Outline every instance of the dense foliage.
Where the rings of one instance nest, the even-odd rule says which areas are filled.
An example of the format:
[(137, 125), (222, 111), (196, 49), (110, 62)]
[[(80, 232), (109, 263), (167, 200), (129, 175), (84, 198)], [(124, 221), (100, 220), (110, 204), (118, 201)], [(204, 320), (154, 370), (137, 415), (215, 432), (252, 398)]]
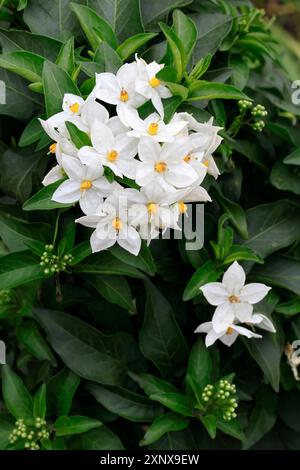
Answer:
[[(1, 366), (2, 395), (0, 399), (0, 448), (5, 449), (137, 449), (139, 445), (154, 449), (300, 449), (300, 387), (297, 378), (297, 358), (290, 344), (300, 338), (300, 200), (299, 169), (300, 161), (299, 106), (292, 96), (297, 97), (282, 59), (282, 50), (272, 32), (272, 23), (247, 0), (99, 0), (79, 1), (5, 0), (0, 2), (0, 79), (6, 84), (6, 102), (0, 101), (0, 339), (6, 343), (6, 365)], [(133, 60), (136, 52), (148, 62), (155, 61), (167, 64), (158, 77), (174, 95), (164, 100), (165, 120), (170, 120), (175, 112), (189, 112), (201, 123), (213, 117), (223, 139), (214, 156), (221, 174), (217, 180), (210, 176), (204, 181), (213, 201), (205, 204), (204, 247), (189, 251), (184, 240), (153, 239), (149, 247), (144, 242), (138, 257), (117, 246), (91, 255), (88, 229), (73, 222), (81, 214), (78, 206), (62, 205), (50, 199), (58, 183), (42, 188), (41, 181), (55, 161), (47, 153), (51, 142), (38, 122), (60, 111), (64, 92), (87, 97), (95, 85), (95, 73), (116, 72), (124, 62)], [(209, 282), (218, 280), (233, 261), (241, 262), (249, 280), (273, 286), (265, 299), (255, 306), (254, 310), (271, 318), (277, 333), (266, 332), (262, 339), (238, 339), (230, 349), (219, 342), (206, 349), (202, 336), (193, 334), (198, 324), (210, 320), (213, 311), (198, 288)], [(40, 262), (55, 255), (55, 273), (44, 269)], [(140, 108), (140, 115), (146, 117), (150, 109)], [(233, 419), (222, 419), (226, 411)]]

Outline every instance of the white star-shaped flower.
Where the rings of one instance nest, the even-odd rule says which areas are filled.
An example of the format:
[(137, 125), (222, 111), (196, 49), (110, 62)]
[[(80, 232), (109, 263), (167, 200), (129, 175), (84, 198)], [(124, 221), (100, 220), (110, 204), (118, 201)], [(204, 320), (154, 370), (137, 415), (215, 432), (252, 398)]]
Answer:
[(208, 347), (214, 344), (216, 340), (220, 340), (224, 345), (230, 346), (234, 343), (239, 335), (245, 336), (248, 338), (262, 338), (262, 336), (253, 332), (250, 330), (241, 326), (235, 324), (231, 324), (226, 327), (227, 328), (218, 332), (214, 330), (212, 322), (205, 322), (200, 325), (196, 328), (195, 333), (207, 333), (205, 340), (206, 347)]
[(153, 113), (144, 120), (140, 118), (137, 111), (129, 109), (125, 111), (126, 116), (126, 120), (130, 126), (134, 130), (128, 131), (128, 136), (139, 138), (146, 137), (157, 142), (173, 142), (176, 135), (188, 124), (184, 121), (178, 121), (165, 124), (161, 117), (157, 113)]

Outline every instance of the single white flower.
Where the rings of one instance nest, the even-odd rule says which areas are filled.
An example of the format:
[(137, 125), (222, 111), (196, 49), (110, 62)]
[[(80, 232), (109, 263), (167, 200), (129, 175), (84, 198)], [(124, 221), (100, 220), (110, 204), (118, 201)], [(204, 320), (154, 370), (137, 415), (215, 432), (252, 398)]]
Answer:
[(218, 282), (212, 282), (200, 287), (200, 289), (208, 302), (212, 305), (217, 306), (216, 310), (213, 316), (212, 322), (214, 330), (218, 333), (224, 330), (236, 320), (240, 322), (251, 323), (253, 309), (252, 305), (262, 300), (267, 294), (271, 288), (261, 283), (253, 283), (245, 285), (245, 272), (236, 260), (227, 270), (224, 274), (222, 279), (222, 283)]
[(159, 184), (166, 190), (172, 190), (175, 188), (184, 188), (193, 184), (198, 179), (198, 175), (193, 168), (182, 160), (181, 155), (181, 149), (178, 150), (177, 143), (165, 144), (161, 147), (160, 144), (151, 139), (145, 138), (140, 140), (138, 147), (138, 154), (141, 161), (138, 164), (136, 172), (136, 182), (141, 186), (145, 186), (151, 183)]
[(128, 132), (128, 136), (136, 137), (139, 138), (146, 137), (157, 142), (173, 142), (176, 135), (188, 124), (184, 121), (178, 121), (166, 124), (157, 113), (153, 113), (144, 120), (140, 118), (137, 111), (132, 109), (125, 110), (126, 120), (133, 130)]
[(171, 97), (172, 95), (168, 88), (162, 85), (160, 80), (156, 76), (157, 73), (164, 68), (164, 64), (159, 64), (154, 61), (148, 64), (142, 59), (139, 59), (136, 55), (137, 68), (138, 72), (135, 84), (136, 91), (149, 100), (151, 100), (154, 107), (160, 115), (163, 120), (164, 116), (164, 110), (163, 105), (161, 99)]
[(62, 138), (55, 143), (50, 145), (49, 150), (49, 154), (55, 154), (57, 163), (47, 174), (42, 181), (42, 185), (46, 186), (55, 182), (61, 179), (66, 176), (65, 172), (62, 165), (62, 154), (64, 154), (74, 157), (72, 158), (77, 158), (78, 151), (74, 145), (69, 141), (65, 138)]
[(128, 125), (125, 111), (129, 108), (137, 108), (147, 101), (147, 99), (136, 91), (135, 86), (135, 82), (137, 75), (137, 64), (135, 62), (129, 64), (127, 63), (120, 67), (115, 76), (113, 73), (104, 73), (96, 74), (96, 81), (95, 96), (102, 101), (117, 106), (117, 113), (124, 125)]
[(64, 154), (62, 157), (62, 166), (69, 179), (63, 182), (57, 189), (52, 196), (52, 200), (61, 203), (74, 203), (79, 201), (80, 206), (83, 212), (87, 214), (95, 213), (98, 207), (102, 202), (104, 197), (110, 194), (114, 189), (114, 184), (109, 183), (105, 177), (103, 177), (103, 166), (94, 167), (84, 165), (77, 159)]
[(114, 174), (120, 177), (126, 176), (130, 178), (134, 179), (136, 174), (137, 160), (133, 159), (137, 153), (137, 139), (128, 136), (124, 133), (115, 136), (110, 128), (106, 125), (99, 122), (95, 122), (91, 129), (91, 140), (93, 147), (85, 146), (80, 149), (78, 153), (79, 159), (85, 164), (89, 166), (108, 166), (114, 173)]
[(88, 227), (95, 228), (90, 240), (91, 244), (92, 252), (98, 252), (109, 248), (117, 243), (124, 249), (137, 256), (140, 250), (141, 244), (141, 239), (136, 229), (132, 225), (128, 216), (128, 203), (126, 194), (126, 190), (118, 190), (107, 198), (100, 208), (101, 212), (99, 215), (90, 215), (82, 217), (75, 221)]
[(230, 346), (234, 343), (239, 335), (245, 336), (250, 339), (251, 338), (262, 338), (262, 336), (253, 332), (248, 329), (235, 324), (231, 324), (226, 327), (227, 328), (218, 332), (214, 330), (212, 322), (206, 322), (201, 324), (196, 328), (195, 333), (207, 333), (205, 340), (206, 347), (208, 347), (214, 344), (216, 340), (220, 340), (224, 345)]

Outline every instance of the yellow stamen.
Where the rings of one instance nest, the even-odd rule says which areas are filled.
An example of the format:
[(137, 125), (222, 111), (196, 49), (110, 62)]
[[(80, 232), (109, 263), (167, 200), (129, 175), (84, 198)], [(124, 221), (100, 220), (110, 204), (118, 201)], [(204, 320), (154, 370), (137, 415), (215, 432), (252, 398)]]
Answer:
[(78, 104), (77, 102), (69, 106), (69, 109), (74, 113), (78, 113), (79, 111), (79, 102)]
[(154, 167), (155, 171), (159, 172), (157, 173), (162, 173), (166, 171), (167, 169), (167, 164), (164, 162), (159, 162), (157, 163), (156, 163)]
[(148, 129), (148, 133), (153, 136), (157, 134), (158, 130), (158, 124), (157, 122), (153, 122), (149, 124)]
[(92, 181), (90, 180), (85, 180), (81, 182), (80, 190), (82, 191), (86, 190), (91, 189), (92, 185)]
[(149, 202), (147, 205), (148, 213), (151, 214), (151, 215), (156, 213), (157, 211), (157, 204), (153, 203), (154, 202)]
[(204, 166), (208, 167), (209, 165), (209, 161), (207, 160), (205, 160), (202, 162)]
[(116, 231), (120, 231), (122, 228), (122, 222), (119, 217), (116, 217), (116, 218), (112, 220), (112, 223), (111, 221), (113, 227)]
[(191, 156), (189, 153), (183, 158), (184, 162), (189, 163), (191, 160)]
[(124, 89), (122, 88), (121, 92), (120, 93), (119, 99), (123, 102), (127, 102), (129, 98), (128, 92)]
[(54, 154), (56, 151), (56, 147), (57, 145), (58, 144), (54, 143), (50, 145), (49, 148), (49, 153)]
[(231, 327), (228, 327), (226, 331), (226, 334), (231, 335), (234, 331), (235, 330)]
[(232, 303), (239, 303), (239, 298), (237, 296), (233, 295), (229, 296), (229, 302)]
[(108, 161), (112, 162), (116, 161), (118, 156), (118, 152), (116, 150), (112, 150), (107, 153), (107, 157)]
[(154, 88), (158, 87), (160, 84), (161, 83), (159, 79), (155, 78), (157, 77), (155, 76), (151, 78), (149, 82), (150, 86)]
[(179, 201), (178, 204), (179, 212), (182, 214), (186, 213), (187, 209), (187, 208), (186, 204), (182, 201)]

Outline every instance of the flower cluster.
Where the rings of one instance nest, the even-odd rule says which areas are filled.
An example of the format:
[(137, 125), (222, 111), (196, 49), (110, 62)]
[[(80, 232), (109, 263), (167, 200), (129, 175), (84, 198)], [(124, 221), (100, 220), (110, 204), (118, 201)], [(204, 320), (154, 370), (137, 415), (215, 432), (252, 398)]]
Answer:
[(52, 273), (52, 274), (61, 272), (66, 270), (69, 264), (73, 258), (71, 254), (66, 254), (62, 257), (60, 257), (54, 253), (53, 254), (54, 246), (52, 245), (45, 245), (45, 250), (41, 256), (40, 266), (43, 268), (44, 274), (48, 274)]
[(204, 404), (205, 412), (209, 412), (216, 415), (220, 415), (225, 421), (229, 421), (232, 419), (237, 417), (236, 410), (238, 404), (236, 398), (236, 389), (235, 385), (230, 383), (228, 380), (223, 379), (213, 385), (211, 384), (206, 385), (202, 393), (201, 398)]
[[(65, 178), (53, 194), (52, 200), (62, 203), (71, 204), (78, 202), (84, 214), (77, 222), (95, 229), (91, 237), (92, 252), (104, 250), (116, 243), (135, 255), (139, 253), (142, 239), (149, 241), (168, 228), (179, 230), (179, 217), (187, 211), (186, 202), (210, 202), (210, 197), (201, 184), (208, 173), (217, 179), (219, 172), (212, 155), (222, 140), (218, 133), (221, 128), (214, 126), (211, 120), (206, 123), (200, 123), (189, 114), (184, 112), (175, 113), (169, 122), (164, 122), (164, 109), (162, 98), (171, 98), (171, 93), (156, 76), (164, 66), (155, 62), (148, 64), (137, 56), (135, 62), (123, 64), (115, 75), (111, 73), (96, 74), (96, 86), (86, 100), (72, 94), (64, 94), (62, 111), (46, 120), (40, 120), (44, 129), (54, 142), (50, 145), (49, 152), (56, 155), (57, 163), (44, 178), (43, 184), (47, 185)], [(138, 108), (150, 100), (154, 111), (143, 120), (140, 116)], [(84, 137), (82, 145), (71, 141), (70, 124)], [(111, 117), (101, 102), (116, 106), (116, 115)], [(130, 187), (124, 188), (122, 182)]]
[(10, 444), (22, 444), (24, 449), (31, 450), (40, 450), (40, 440), (45, 439), (49, 439), (50, 434), (47, 429), (47, 425), (46, 421), (38, 417), (37, 417), (33, 426), (26, 425), (23, 419), (18, 419), (15, 424), (15, 427), (9, 437)]
[(218, 339), (227, 346), (231, 346), (240, 334), (249, 338), (261, 338), (262, 336), (239, 324), (245, 324), (252, 327), (258, 327), (274, 333), (275, 329), (272, 323), (265, 315), (258, 313), (253, 313), (253, 305), (262, 300), (271, 288), (261, 283), (255, 283), (245, 284), (246, 277), (243, 269), (238, 262), (234, 262), (223, 275), (222, 283), (216, 282), (212, 282), (205, 285), (200, 288), (207, 301), (212, 305), (217, 307), (211, 321), (199, 325), (195, 331), (197, 333), (207, 333), (205, 341), (207, 347), (212, 345)]
[(263, 105), (259, 104), (255, 105), (254, 107), (252, 102), (247, 100), (239, 100), (238, 103), (239, 109), (241, 113), (241, 117), (245, 118), (244, 117), (248, 110), (250, 110), (251, 117), (250, 118), (247, 122), (251, 126), (254, 131), (260, 132), (264, 129), (265, 125), (265, 123), (264, 119), (268, 114), (267, 110), (266, 109)]

